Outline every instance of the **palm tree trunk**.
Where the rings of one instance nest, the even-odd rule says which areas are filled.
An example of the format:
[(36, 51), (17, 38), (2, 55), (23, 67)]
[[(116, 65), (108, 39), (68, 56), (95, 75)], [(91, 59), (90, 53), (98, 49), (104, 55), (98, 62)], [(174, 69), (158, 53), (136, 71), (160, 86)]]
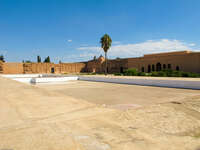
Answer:
[(107, 75), (107, 52), (105, 52), (105, 75)]

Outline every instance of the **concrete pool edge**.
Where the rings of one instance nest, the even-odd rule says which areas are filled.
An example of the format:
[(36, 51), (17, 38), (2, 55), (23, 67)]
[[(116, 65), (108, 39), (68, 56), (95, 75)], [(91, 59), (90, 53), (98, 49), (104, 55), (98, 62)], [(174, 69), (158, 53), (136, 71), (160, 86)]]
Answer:
[(175, 80), (167, 80), (163, 79), (158, 80), (150, 79), (152, 78), (147, 79), (123, 78), (119, 78), (113, 77), (115, 78), (109, 77), (94, 77), (82, 76), (78, 76), (78, 79), (82, 81), (86, 81), (101, 82), (109, 83), (124, 84), (134, 85), (147, 86), (163, 87), (172, 88), (190, 89), (196, 90), (200, 90), (200, 81), (193, 81)]
[(46, 75), (42, 74), (18, 74), (14, 75), (0, 75), (3, 77), (11, 79), (19, 82), (32, 84), (41, 83), (61, 83), (69, 81), (78, 80), (78, 77), (76, 76), (57, 76), (49, 75), (49, 76), (45, 74)]
[(189, 80), (178, 80), (180, 79), (174, 80), (176, 79), (171, 80), (163, 78), (164, 79), (159, 78), (161, 79), (149, 78), (131, 78), (127, 77), (122, 78), (118, 77), (114, 77), (102, 76), (103, 77), (95, 76), (89, 76), (73, 75), (69, 75), (65, 76), (52, 74), (9, 74), (5, 75), (0, 75), (3, 77), (9, 78), (16, 81), (24, 83), (36, 84), (39, 83), (65, 83), (68, 81), (74, 81), (78, 80), (82, 81), (101, 82), (107, 83), (124, 84), (132, 85), (149, 86), (161, 87), (174, 88), (187, 89), (200, 90), (200, 80), (195, 81)]

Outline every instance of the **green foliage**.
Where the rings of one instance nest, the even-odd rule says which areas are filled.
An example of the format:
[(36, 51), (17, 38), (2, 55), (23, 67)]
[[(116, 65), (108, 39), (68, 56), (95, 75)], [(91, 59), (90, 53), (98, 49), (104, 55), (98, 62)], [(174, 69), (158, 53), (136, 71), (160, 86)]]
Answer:
[(50, 62), (50, 57), (49, 56), (45, 58), (44, 63), (50, 63), (51, 61)]
[(196, 73), (187, 72), (177, 71), (167, 70), (165, 71), (167, 75), (167, 77), (200, 77), (200, 74)]
[[(189, 73), (185, 76), (188, 77), (194, 77), (192, 78), (200, 77), (200, 74), (194, 73)], [(185, 75), (185, 74), (184, 73), (184, 75)]]
[(151, 76), (158, 77), (158, 72), (153, 72), (152, 71)]
[[(195, 78), (200, 77), (200, 74), (196, 73), (185, 72), (179, 71), (167, 70), (157, 71), (159, 72), (155, 71), (150, 73), (138, 72), (136, 68), (135, 70), (134, 68), (132, 69), (128, 69), (121, 75), (130, 76), (146, 76), (161, 77), (190, 77)], [(118, 73), (114, 75), (119, 75)]]
[(102, 47), (105, 53), (106, 53), (111, 46), (112, 42), (112, 40), (108, 34), (105, 34), (102, 38), (101, 36), (100, 44), (101, 42), (101, 47)]
[(40, 63), (41, 63), (41, 58), (38, 54), (37, 58), (37, 62)]
[(164, 71), (159, 71), (158, 74), (158, 76), (162, 77), (166, 77), (167, 75), (168, 74)]
[(173, 71), (171, 74), (172, 77), (182, 77), (182, 72), (180, 71)]
[(112, 42), (112, 40), (108, 34), (105, 34), (101, 39), (100, 41), (101, 45), (101, 46), (103, 49), (105, 53), (105, 75), (107, 75), (107, 52), (111, 46)]
[(123, 73), (116, 73), (113, 75), (118, 76), (123, 76)]
[(124, 71), (124, 75), (127, 76), (137, 76), (138, 74), (138, 73), (137, 69), (133, 68), (132, 69), (128, 69)]
[(26, 60), (25, 63), (33, 63), (29, 60)]
[(186, 72), (182, 72), (182, 77), (189, 77), (190, 75), (190, 73)]
[(2, 55), (0, 55), (0, 61), (5, 62), (4, 56)]
[(170, 69), (166, 69), (168, 70), (163, 70), (166, 74), (167, 77), (173, 77), (173, 73), (174, 71)]
[(144, 76), (148, 75), (144, 72), (140, 72), (136, 74), (139, 76)]

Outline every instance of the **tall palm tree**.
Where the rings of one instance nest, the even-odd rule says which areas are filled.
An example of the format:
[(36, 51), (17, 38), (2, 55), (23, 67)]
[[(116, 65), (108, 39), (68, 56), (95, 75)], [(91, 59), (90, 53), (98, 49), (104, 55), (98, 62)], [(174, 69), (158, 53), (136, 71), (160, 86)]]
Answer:
[(110, 47), (111, 47), (112, 41), (112, 40), (108, 34), (105, 34), (101, 39), (100, 41), (101, 45), (101, 46), (103, 49), (105, 53), (105, 75), (107, 75), (107, 53)]

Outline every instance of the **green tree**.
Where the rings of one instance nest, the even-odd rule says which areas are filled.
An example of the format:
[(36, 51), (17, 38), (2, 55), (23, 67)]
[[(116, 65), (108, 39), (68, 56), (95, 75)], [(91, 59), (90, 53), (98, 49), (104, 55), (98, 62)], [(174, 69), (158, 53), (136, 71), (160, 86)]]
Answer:
[(49, 56), (45, 58), (44, 62), (46, 63), (50, 63), (51, 61), (50, 62), (50, 57)]
[(105, 75), (107, 75), (107, 53), (110, 47), (111, 47), (112, 41), (112, 40), (108, 34), (105, 34), (101, 39), (100, 41), (102, 49), (104, 50), (105, 54)]
[(29, 60), (26, 60), (25, 63), (33, 63)]
[(38, 54), (37, 58), (37, 62), (40, 63), (41, 63), (41, 58)]
[(4, 56), (2, 55), (0, 55), (0, 61), (5, 62)]

